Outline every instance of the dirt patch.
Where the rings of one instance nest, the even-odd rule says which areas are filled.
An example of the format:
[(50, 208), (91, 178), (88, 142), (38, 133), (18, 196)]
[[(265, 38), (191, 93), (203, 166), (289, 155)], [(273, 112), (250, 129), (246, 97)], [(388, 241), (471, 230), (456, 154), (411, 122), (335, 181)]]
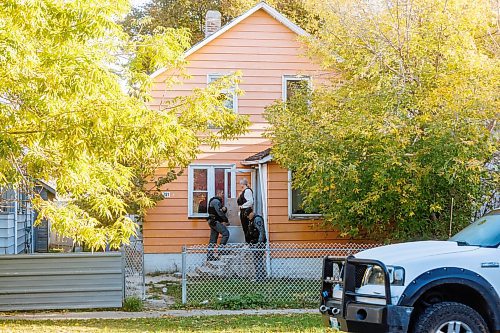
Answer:
[(145, 280), (146, 284), (146, 292), (145, 307), (148, 309), (152, 309), (156, 310), (161, 309), (167, 309), (173, 305), (181, 302), (181, 279), (178, 274), (159, 274), (157, 273), (153, 275), (146, 275)]

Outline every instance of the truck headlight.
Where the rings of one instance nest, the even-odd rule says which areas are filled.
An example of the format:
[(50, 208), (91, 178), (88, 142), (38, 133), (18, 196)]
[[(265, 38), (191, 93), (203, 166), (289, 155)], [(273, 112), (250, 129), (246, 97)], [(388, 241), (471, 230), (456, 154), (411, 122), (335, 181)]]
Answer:
[(405, 273), (404, 268), (397, 266), (387, 266), (388, 272), (389, 272), (390, 284), (393, 285), (398, 286), (402, 286), (404, 285), (404, 281)]
[[(366, 270), (363, 278), (362, 285), (384, 285), (384, 271), (380, 266), (372, 265), (373, 266), (368, 266)], [(403, 268), (398, 266), (386, 266), (389, 274), (390, 284), (397, 286), (404, 286), (404, 277), (405, 273)]]

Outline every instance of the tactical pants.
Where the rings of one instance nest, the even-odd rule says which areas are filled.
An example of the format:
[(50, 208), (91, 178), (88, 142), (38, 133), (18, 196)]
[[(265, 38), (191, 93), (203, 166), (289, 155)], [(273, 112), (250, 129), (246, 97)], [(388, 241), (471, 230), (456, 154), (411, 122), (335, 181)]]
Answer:
[(218, 237), (220, 233), (221, 235), (220, 246), (222, 247), (227, 244), (229, 237), (229, 232), (226, 226), (220, 222), (214, 221), (209, 220), (210, 232), (210, 236), (208, 254), (208, 260), (214, 260), (215, 258), (213, 249), (217, 243)]
[(256, 244), (251, 244), (252, 253), (253, 257), (253, 261), (255, 270), (255, 278), (257, 281), (261, 281), (265, 279), (266, 275), (265, 258), (265, 243), (258, 243)]
[(248, 210), (250, 209), (244, 208), (242, 209), (240, 209), (240, 219), (241, 223), (245, 238), (245, 242), (248, 243), (250, 243), (250, 239), (248, 231), (249, 222), (248, 215)]

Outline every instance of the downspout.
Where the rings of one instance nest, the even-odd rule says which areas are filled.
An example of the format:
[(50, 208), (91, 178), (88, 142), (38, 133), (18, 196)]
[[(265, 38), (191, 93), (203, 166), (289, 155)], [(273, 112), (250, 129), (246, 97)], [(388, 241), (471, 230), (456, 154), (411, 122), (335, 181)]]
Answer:
[[(267, 164), (259, 163), (259, 181), (261, 185), (262, 213), (265, 224), (265, 232), (267, 241), (266, 244), (266, 270), (268, 277), (271, 271), (270, 268), (270, 243), (268, 222), (267, 199)], [(265, 180), (263, 174), (263, 170), (265, 170), (266, 174)]]

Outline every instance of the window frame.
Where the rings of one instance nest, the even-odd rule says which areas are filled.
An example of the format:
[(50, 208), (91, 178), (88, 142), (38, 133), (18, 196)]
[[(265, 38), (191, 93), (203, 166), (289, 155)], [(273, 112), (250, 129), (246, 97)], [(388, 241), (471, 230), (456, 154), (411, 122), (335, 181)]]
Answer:
[[(222, 90), (221, 93), (231, 93), (233, 98), (233, 111), (234, 113), (238, 113), (238, 96), (236, 92), (237, 87), (235, 85), (233, 88), (227, 89)], [(208, 73), (207, 76), (207, 86), (213, 81), (214, 81), (213, 77), (216, 77), (215, 80), (221, 77), (230, 75), (233, 73), (224, 73), (216, 72), (214, 73)]]
[[(188, 218), (204, 218), (208, 217), (208, 213), (198, 213), (193, 211), (193, 204), (194, 182), (194, 170), (199, 169), (207, 169), (207, 205), (209, 199), (215, 195), (215, 169), (221, 168), (222, 169), (233, 169), (237, 166), (234, 164), (190, 164), (188, 167), (188, 208)], [(231, 184), (235, 184), (236, 178), (231, 177)]]
[(292, 195), (293, 188), (292, 187), (292, 171), (288, 169), (288, 215), (290, 220), (297, 219), (319, 219), (323, 217), (323, 215), (321, 214), (294, 214), (292, 204), (293, 204)]
[(285, 102), (287, 101), (287, 82), (290, 81), (307, 81), (309, 89), (312, 89), (312, 81), (310, 76), (308, 75), (300, 75), (296, 74), (290, 75), (291, 74), (287, 74), (282, 76), (282, 101)]

